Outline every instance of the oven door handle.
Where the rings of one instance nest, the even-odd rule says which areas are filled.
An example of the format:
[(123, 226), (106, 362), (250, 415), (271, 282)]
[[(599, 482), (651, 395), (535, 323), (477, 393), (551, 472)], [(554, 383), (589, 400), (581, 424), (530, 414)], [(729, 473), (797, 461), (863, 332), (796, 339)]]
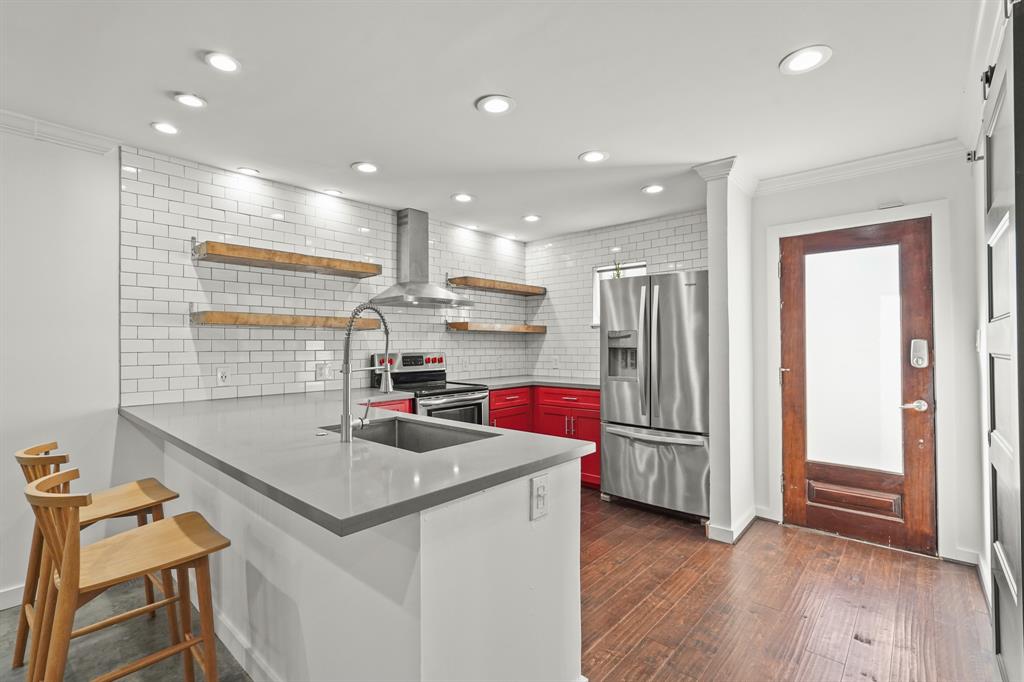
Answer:
[(460, 402), (474, 402), (488, 399), (489, 392), (485, 391), (484, 392), (457, 394), (459, 395), (439, 398), (428, 398), (418, 399), (417, 403), (425, 407), (432, 407)]

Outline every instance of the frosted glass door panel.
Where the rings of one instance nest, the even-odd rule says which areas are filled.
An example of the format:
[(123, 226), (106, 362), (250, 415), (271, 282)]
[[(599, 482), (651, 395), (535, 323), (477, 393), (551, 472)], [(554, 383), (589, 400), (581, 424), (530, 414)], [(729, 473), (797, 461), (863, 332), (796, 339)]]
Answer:
[(807, 460), (903, 473), (902, 403), (899, 245), (874, 247), (813, 254), (805, 256), (807, 447)]

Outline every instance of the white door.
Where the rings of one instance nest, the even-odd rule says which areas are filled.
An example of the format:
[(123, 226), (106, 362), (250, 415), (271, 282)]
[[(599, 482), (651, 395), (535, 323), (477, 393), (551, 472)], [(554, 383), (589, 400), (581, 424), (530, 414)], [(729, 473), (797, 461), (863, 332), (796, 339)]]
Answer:
[(984, 144), (979, 153), (985, 160), (985, 234), (988, 256), (987, 355), (985, 366), (988, 374), (988, 447), (991, 466), (991, 502), (989, 511), (992, 533), (990, 552), (993, 592), (993, 626), (994, 646), (1001, 674), (1005, 680), (1024, 680), (1024, 599), (1022, 579), (1022, 525), (1020, 449), (1021, 371), (1020, 357), (1022, 337), (1020, 329), (1022, 298), (1017, 287), (1024, 282), (1021, 275), (1022, 245), (1016, 234), (1016, 205), (1024, 190), (1022, 162), (1024, 155), (1017, 146), (1022, 141), (1015, 136), (1015, 96), (1021, 89), (1015, 73), (1014, 59), (1024, 60), (1024, 55), (1014, 54), (1015, 41), (1024, 49), (1024, 41), (1018, 33), (1024, 29), (1022, 6), (1017, 4), (1007, 30), (986, 103), (983, 126)]

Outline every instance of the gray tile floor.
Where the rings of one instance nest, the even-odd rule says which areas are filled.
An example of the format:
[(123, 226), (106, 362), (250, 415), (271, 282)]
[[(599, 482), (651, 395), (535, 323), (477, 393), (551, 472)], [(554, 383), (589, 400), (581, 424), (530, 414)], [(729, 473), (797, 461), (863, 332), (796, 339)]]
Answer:
[[(170, 644), (165, 609), (160, 609), (155, 619), (142, 616), (71, 641), (65, 682), (86, 681)], [(111, 588), (78, 611), (75, 623), (78, 627), (144, 604), (142, 584), (140, 580)], [(26, 667), (12, 670), (10, 666), (17, 626), (18, 611), (16, 607), (0, 611), (0, 681), (24, 681)], [(158, 681), (182, 679), (182, 657), (177, 655), (123, 679), (139, 681)], [(219, 675), (221, 682), (251, 682), (249, 676), (218, 640), (217, 657)], [(198, 630), (198, 616), (193, 609), (194, 630)], [(202, 679), (202, 673), (196, 668), (197, 681)]]

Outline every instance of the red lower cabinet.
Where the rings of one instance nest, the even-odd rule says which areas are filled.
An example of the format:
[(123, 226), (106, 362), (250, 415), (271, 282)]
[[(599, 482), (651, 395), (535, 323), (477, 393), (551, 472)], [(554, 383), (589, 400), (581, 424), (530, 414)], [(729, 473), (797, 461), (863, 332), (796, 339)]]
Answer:
[(601, 442), (601, 423), (599, 410), (574, 409), (572, 417), (573, 433), (572, 437), (593, 442), (595, 446), (595, 453), (581, 459), (581, 483), (594, 487), (600, 488)]
[(375, 402), (370, 405), (375, 408), (405, 413), (412, 413), (412, 400), (398, 400), (394, 401)]
[[(601, 426), (599, 409), (586, 409), (599, 404), (599, 391), (574, 390), (563, 393), (556, 388), (546, 388), (538, 391), (538, 403), (535, 410), (534, 430), (539, 433), (592, 441), (595, 445), (595, 452), (581, 459), (581, 483), (593, 487), (600, 487), (600, 478)], [(564, 402), (583, 402), (587, 408), (565, 406)]]
[(498, 409), (490, 410), (490, 417), (491, 425), (495, 427), (529, 432), (533, 430), (532, 407), (528, 404), (518, 406)]

